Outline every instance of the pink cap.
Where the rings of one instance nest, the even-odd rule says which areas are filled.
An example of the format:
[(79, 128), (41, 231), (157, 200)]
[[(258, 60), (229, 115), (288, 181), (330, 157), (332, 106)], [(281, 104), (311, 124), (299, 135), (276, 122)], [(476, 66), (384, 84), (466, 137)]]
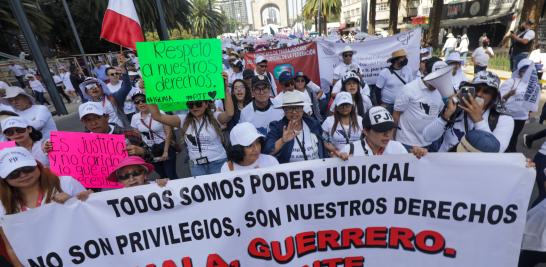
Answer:
[(124, 167), (134, 165), (138, 165), (142, 166), (147, 169), (147, 172), (150, 173), (154, 171), (155, 169), (153, 165), (144, 161), (141, 157), (137, 156), (127, 156), (129, 157), (125, 158), (119, 162), (118, 166), (111, 172), (107, 179), (111, 181), (117, 182), (117, 177), (116, 172)]

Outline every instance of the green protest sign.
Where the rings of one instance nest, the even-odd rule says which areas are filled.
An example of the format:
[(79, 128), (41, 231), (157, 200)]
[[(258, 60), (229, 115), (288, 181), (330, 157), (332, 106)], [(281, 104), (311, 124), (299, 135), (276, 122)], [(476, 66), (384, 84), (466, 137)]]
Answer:
[(224, 81), (222, 75), (222, 60), (221, 41), (217, 39), (193, 39), (191, 40), (176, 40), (152, 42), (140, 42), (136, 44), (142, 76), (144, 80), (146, 90), (147, 102), (159, 104), (163, 107), (185, 107), (185, 102), (192, 101), (219, 99), (224, 99)]

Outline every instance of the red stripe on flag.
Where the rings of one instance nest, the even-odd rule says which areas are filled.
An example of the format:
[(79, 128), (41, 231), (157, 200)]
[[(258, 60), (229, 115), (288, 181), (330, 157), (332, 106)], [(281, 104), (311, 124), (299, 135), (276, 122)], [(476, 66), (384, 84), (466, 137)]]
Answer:
[(131, 49), (136, 50), (136, 42), (144, 41), (144, 36), (140, 25), (135, 21), (114, 11), (107, 9), (104, 16), (101, 33), (100, 37), (109, 41)]

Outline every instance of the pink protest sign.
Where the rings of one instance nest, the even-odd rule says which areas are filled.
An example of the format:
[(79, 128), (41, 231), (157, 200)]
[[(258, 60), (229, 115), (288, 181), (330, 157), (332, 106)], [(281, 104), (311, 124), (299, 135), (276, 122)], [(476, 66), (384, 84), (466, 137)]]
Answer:
[(0, 150), (5, 149), (3, 148), (15, 147), (16, 145), (15, 141), (10, 141), (6, 142), (0, 142)]
[(120, 184), (109, 181), (106, 179), (113, 169), (117, 166), (121, 159), (127, 157), (125, 138), (123, 135), (68, 132), (55, 131), (50, 133), (50, 140), (53, 146), (53, 150), (48, 153), (50, 164), (50, 169), (59, 175), (68, 175), (77, 179), (84, 187), (91, 188), (121, 188)]

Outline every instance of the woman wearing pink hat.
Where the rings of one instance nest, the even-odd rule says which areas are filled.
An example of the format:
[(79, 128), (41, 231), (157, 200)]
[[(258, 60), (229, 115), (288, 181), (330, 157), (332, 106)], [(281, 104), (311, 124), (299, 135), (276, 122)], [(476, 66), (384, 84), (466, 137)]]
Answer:
[[(149, 183), (148, 178), (149, 174), (152, 173), (155, 169), (153, 165), (144, 161), (141, 157), (135, 156), (130, 156), (120, 161), (118, 165), (107, 178), (108, 180), (121, 183), (125, 187), (130, 187), (147, 184)], [(167, 177), (163, 179), (156, 179), (156, 183), (162, 187), (166, 185), (169, 180)]]

